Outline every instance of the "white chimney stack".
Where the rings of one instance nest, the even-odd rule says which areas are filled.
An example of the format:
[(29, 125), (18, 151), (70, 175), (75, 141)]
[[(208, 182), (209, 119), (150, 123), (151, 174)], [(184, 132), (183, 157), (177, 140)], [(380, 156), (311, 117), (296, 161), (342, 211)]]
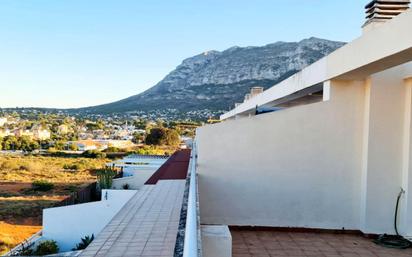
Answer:
[(263, 93), (264, 89), (265, 88), (261, 87), (255, 86), (256, 87), (251, 87), (250, 89), (250, 93), (248, 93), (245, 95), (244, 102), (245, 102), (258, 95), (259, 94)]
[(409, 9), (410, 0), (374, 0), (365, 6), (366, 11), (366, 21), (363, 27), (363, 32), (366, 32), (376, 27), (393, 18)]
[(263, 93), (264, 89), (265, 88), (261, 87), (255, 86), (256, 87), (252, 87), (250, 92), (251, 96), (252, 97), (253, 97), (261, 93)]

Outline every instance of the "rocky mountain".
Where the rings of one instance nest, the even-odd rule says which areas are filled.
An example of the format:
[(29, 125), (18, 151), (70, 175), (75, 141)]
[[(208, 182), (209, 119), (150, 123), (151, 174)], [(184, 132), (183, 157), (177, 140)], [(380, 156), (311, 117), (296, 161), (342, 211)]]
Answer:
[(142, 93), (113, 103), (79, 109), (83, 111), (97, 113), (147, 112), (168, 110), (179, 113), (194, 112), (220, 112), (233, 106), (235, 102), (240, 102), (251, 86), (262, 86), (267, 88), (272, 86), (342, 46), (344, 43), (315, 38), (311, 38), (296, 42), (279, 42), (259, 47), (233, 47), (221, 52), (217, 51), (209, 51), (184, 60), (180, 65), (155, 86)]

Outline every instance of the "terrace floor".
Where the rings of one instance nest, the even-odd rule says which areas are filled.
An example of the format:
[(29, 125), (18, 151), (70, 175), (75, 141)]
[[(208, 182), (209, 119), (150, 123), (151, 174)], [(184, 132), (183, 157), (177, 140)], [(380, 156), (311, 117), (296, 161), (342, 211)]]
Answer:
[(404, 250), (384, 248), (373, 243), (370, 239), (357, 235), (342, 234), (320, 233), (284, 232), (257, 230), (247, 230), (231, 229), (233, 244), (233, 257), (284, 257), (288, 256), (301, 257), (408, 257), (412, 257), (412, 248)]
[(174, 255), (174, 251), (180, 218), (180, 214), (185, 186), (185, 180), (161, 180), (155, 185), (145, 185), (119, 212), (88, 247), (83, 252), (80, 257), (133, 257), (146, 256), (171, 257)]
[(174, 256), (176, 242), (179, 226), (180, 217), (185, 189), (186, 179), (190, 156), (190, 150), (181, 150), (175, 152), (152, 176), (138, 192), (125, 205), (97, 236), (95, 240), (82, 252), (81, 257), (141, 257), (145, 256), (170, 257)]

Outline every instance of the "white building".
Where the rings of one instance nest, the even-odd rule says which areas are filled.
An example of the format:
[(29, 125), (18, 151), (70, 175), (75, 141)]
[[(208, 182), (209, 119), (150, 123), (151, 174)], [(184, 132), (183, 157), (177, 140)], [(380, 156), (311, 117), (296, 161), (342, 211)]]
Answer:
[(10, 130), (8, 129), (4, 129), (0, 128), (0, 138), (8, 136), (12, 134)]
[[(398, 229), (401, 235), (412, 238), (412, 63), (412, 11), (402, 8), (401, 14), (392, 19), (377, 19), (379, 13), (368, 14), (368, 20), (365, 25), (363, 35), (298, 73), (248, 100), (221, 116), (222, 123), (199, 128), (197, 132), (200, 211), (201, 222), (207, 224), (219, 224), (243, 226), (288, 227), (355, 230), (367, 234), (394, 234), (394, 210), (398, 194), (404, 189), (400, 202)], [(256, 107), (288, 107), (278, 111), (255, 116)], [(393, 10), (402, 4), (397, 2), (391, 5)], [(317, 101), (313, 101), (314, 92), (319, 96)], [(375, 6), (383, 1), (374, 1)]]
[(40, 140), (43, 140), (50, 139), (51, 135), (50, 131), (48, 129), (44, 129), (44, 128), (39, 127), (37, 128), (33, 128), (32, 130), (33, 138)]
[(65, 135), (73, 131), (72, 130), (67, 124), (62, 124), (58, 126), (57, 131), (60, 135)]
[(0, 117), (0, 127), (4, 126), (7, 122), (7, 117)]

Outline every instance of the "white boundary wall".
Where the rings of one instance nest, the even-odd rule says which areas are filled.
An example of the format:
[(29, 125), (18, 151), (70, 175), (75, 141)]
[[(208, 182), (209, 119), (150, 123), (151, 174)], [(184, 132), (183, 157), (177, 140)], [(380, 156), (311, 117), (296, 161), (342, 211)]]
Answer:
[(146, 181), (155, 173), (157, 169), (152, 169), (154, 170), (134, 170), (132, 176), (123, 177), (123, 178), (114, 179), (113, 182), (112, 188), (115, 189), (122, 189), (125, 184), (129, 184), (129, 189), (135, 189), (133, 190), (139, 189), (143, 186)]
[(362, 171), (360, 166), (364, 88), (355, 82), (351, 85), (343, 84), (332, 88), (342, 96), (327, 102), (316, 103), (243, 119), (229, 120), (222, 123), (203, 127), (197, 130), (199, 189), (202, 224), (217, 224), (286, 227), (307, 227), (341, 229), (355, 229), (359, 227), (360, 187), (359, 175)]
[[(43, 234), (42, 239), (55, 240), (58, 244), (61, 251), (70, 251), (80, 240), (83, 237), (94, 234), (96, 237), (100, 231), (104, 228), (115, 215), (128, 201), (138, 191), (130, 190), (102, 190), (102, 196), (103, 200), (101, 201), (74, 205), (62, 207), (43, 209)], [(104, 199), (107, 191), (107, 200)]]

